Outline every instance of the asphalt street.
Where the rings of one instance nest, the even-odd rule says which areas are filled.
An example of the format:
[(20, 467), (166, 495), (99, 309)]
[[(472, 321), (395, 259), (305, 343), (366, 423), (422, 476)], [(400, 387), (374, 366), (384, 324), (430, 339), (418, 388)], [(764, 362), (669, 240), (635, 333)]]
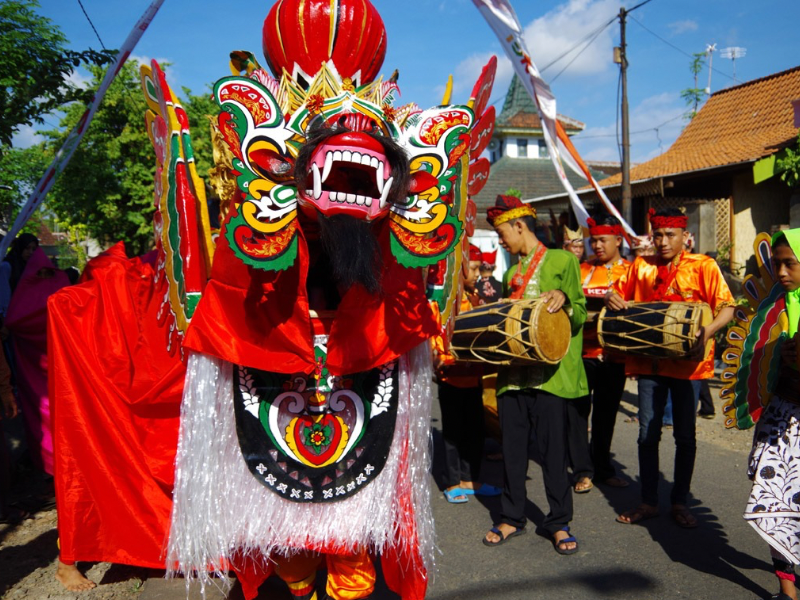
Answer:
[[(480, 542), (500, 508), (498, 498), (471, 498), (467, 504), (447, 504), (432, 476), (431, 489), (439, 552), (427, 598), (431, 600), (529, 600), (574, 599), (667, 600), (687, 598), (736, 600), (768, 597), (778, 589), (767, 547), (741, 516), (750, 488), (745, 472), (750, 432), (725, 431), (718, 416), (714, 421), (698, 420), (699, 440), (691, 506), (700, 523), (696, 530), (684, 530), (675, 525), (668, 512), (674, 446), (670, 430), (664, 430), (661, 447), (661, 515), (640, 525), (625, 525), (615, 522), (615, 515), (640, 503), (636, 446), (637, 425), (623, 421), (633, 408), (628, 404), (619, 414), (612, 451), (621, 474), (633, 482), (626, 490), (596, 486), (589, 494), (575, 495), (572, 530), (581, 545), (577, 555), (558, 556), (549, 540), (533, 532), (547, 510), (539, 465), (531, 459), (527, 476), (529, 530), (499, 547), (486, 547)], [(151, 579), (145, 583), (140, 600), (169, 600), (187, 597), (183, 582)], [(285, 585), (272, 578), (261, 588), (260, 599), (289, 600)], [(502, 485), (501, 463), (484, 462), (485, 481)], [(435, 402), (432, 423), (435, 448), (440, 441), (438, 407)], [(398, 599), (380, 583), (372, 600)], [(236, 585), (228, 597), (235, 600), (242, 596)], [(434, 461), (434, 477), (439, 468)], [(626, 400), (636, 401), (629, 393)], [(200, 597), (195, 589), (191, 596)]]

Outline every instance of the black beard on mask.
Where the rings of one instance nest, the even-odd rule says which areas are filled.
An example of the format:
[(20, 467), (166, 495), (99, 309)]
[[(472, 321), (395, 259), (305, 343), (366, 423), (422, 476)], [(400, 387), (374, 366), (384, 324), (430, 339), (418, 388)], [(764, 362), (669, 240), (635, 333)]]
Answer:
[(379, 243), (373, 231), (371, 223), (351, 216), (341, 214), (328, 217), (319, 214), (320, 240), (323, 250), (327, 255), (334, 280), (346, 290), (356, 283), (362, 285), (371, 295), (379, 295), (381, 288), (381, 275), (383, 264)]

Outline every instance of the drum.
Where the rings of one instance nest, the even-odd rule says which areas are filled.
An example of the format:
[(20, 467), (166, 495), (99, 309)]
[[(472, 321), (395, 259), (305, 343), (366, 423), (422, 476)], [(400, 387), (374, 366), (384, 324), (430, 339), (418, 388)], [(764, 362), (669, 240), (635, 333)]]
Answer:
[(532, 300), (502, 301), (477, 307), (456, 317), (454, 331), (450, 344), (450, 351), (458, 361), (483, 362), (500, 365), (544, 363), (557, 364), (565, 355), (569, 347), (571, 335), (571, 323), (563, 308), (555, 313), (548, 313), (545, 300)]
[(708, 354), (712, 341), (710, 340), (702, 357), (696, 353), (697, 335), (701, 328), (709, 324), (713, 318), (711, 308), (706, 303), (673, 302), (656, 302), (638, 303), (630, 302), (628, 309), (621, 311), (602, 310), (598, 322), (598, 341), (603, 348), (618, 350), (625, 353), (657, 358), (668, 358), (698, 360)]

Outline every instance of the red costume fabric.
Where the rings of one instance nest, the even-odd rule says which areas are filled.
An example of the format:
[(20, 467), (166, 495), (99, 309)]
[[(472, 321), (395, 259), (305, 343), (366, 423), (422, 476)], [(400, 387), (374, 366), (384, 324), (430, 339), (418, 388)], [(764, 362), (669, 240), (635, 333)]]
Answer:
[[(316, 367), (306, 281), (309, 263), (308, 250), (301, 233), (297, 262), (285, 271), (269, 272), (252, 269), (237, 259), (223, 235), (218, 239), (212, 273), (185, 337), (184, 347), (232, 362), (268, 371), (287, 373), (309, 373)], [(383, 253), (386, 262), (382, 276), (382, 296), (372, 296), (361, 285), (355, 285), (346, 292), (339, 305), (330, 332), (326, 365), (331, 374), (342, 375), (365, 371), (396, 359), (437, 333), (438, 325), (425, 296), (425, 287), (419, 270), (401, 267), (392, 256), (387, 244)], [(387, 222), (380, 237), (387, 241)]]
[(51, 404), (48, 395), (47, 362), (47, 301), (52, 294), (69, 285), (69, 279), (63, 271), (57, 270), (41, 248), (37, 248), (28, 261), (11, 299), (5, 323), (12, 335), (15, 355), (20, 408), (24, 418), (27, 439), (33, 464), (48, 473), (53, 474), (53, 436), (51, 426)]
[(128, 260), (121, 242), (88, 264), (81, 283), (53, 295), (49, 303), (50, 390), (54, 409), (55, 479), (61, 559), (65, 561), (103, 561), (164, 569), (164, 551), (169, 525), (180, 407), (185, 369), (179, 355), (170, 356), (166, 350), (165, 331), (159, 327), (156, 315), (163, 297), (154, 291), (154, 268), (136, 258)]

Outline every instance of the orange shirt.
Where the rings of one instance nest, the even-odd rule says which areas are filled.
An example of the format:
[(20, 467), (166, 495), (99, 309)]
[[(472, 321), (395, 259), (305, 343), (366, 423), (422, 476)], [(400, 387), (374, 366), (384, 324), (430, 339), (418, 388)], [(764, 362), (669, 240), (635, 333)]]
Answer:
[[(639, 302), (662, 301), (706, 302), (716, 316), (722, 308), (734, 305), (734, 299), (716, 262), (711, 257), (683, 252), (672, 261), (671, 269), (676, 269), (674, 276), (662, 296), (656, 298), (659, 264), (655, 256), (637, 257), (626, 272), (615, 283), (612, 289), (626, 300)], [(681, 379), (704, 379), (712, 377), (714, 373), (713, 361), (714, 349), (712, 342), (708, 355), (702, 361), (652, 359), (647, 357), (635, 356), (626, 356), (626, 372), (631, 375), (661, 375)]]
[(583, 292), (587, 300), (587, 309), (589, 314), (584, 325), (583, 338), (583, 358), (597, 358), (603, 355), (603, 351), (597, 340), (597, 323), (596, 319), (602, 309), (604, 296), (613, 283), (626, 272), (631, 263), (623, 258), (609, 265), (601, 264), (596, 261), (585, 262), (580, 265)]

